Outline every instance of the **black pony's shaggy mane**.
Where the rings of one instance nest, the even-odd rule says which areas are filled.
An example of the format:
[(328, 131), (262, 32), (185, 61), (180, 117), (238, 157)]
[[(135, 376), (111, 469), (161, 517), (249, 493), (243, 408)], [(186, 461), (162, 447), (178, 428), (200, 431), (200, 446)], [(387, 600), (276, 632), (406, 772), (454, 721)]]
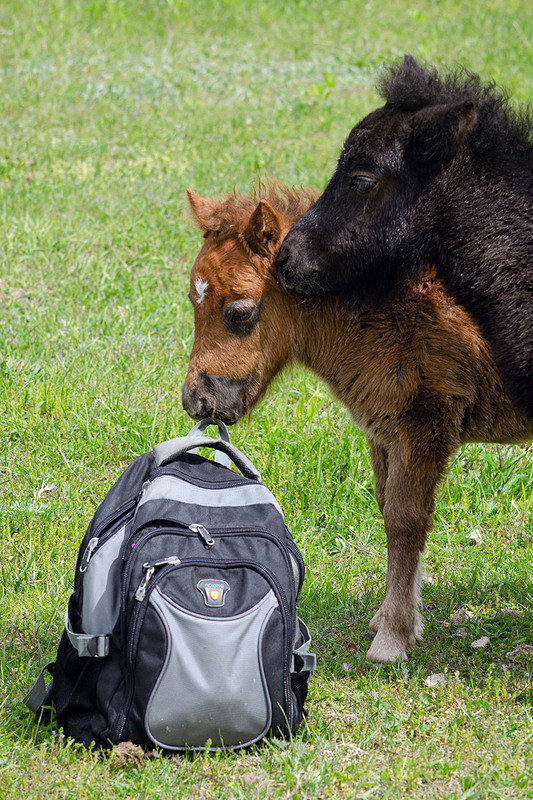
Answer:
[(529, 156), (533, 159), (533, 114), (530, 106), (519, 108), (512, 105), (508, 92), (501, 90), (493, 81), (483, 82), (479, 76), (460, 66), (441, 74), (433, 67), (419, 64), (412, 56), (405, 56), (403, 60), (385, 69), (378, 80), (377, 89), (390, 109), (414, 112), (431, 105), (455, 104), (468, 101), (473, 102), (478, 114), (478, 122), (471, 140), (473, 145), (485, 149), (504, 148), (507, 155), (524, 155), (524, 151), (529, 151)]

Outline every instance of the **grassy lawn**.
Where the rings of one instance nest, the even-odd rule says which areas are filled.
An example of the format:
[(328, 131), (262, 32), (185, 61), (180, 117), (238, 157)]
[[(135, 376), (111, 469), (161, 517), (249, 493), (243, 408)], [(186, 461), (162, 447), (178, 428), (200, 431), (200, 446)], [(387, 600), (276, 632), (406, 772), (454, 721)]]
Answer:
[[(255, 177), (273, 175), (291, 184), (325, 185), (350, 126), (378, 103), (373, 84), (380, 65), (407, 52), (439, 64), (458, 61), (506, 86), (522, 102), (532, 99), (533, 17), (529, 0), (416, 0), (306, 0), (180, 0), (4, 0), (0, 5), (0, 405), (0, 797), (5, 798), (295, 798), (533, 798), (533, 658), (507, 655), (521, 644), (533, 644), (533, 458), (527, 447), (468, 446), (457, 455), (441, 490), (425, 562), (426, 637), (405, 665), (376, 668), (365, 663), (367, 623), (381, 601), (385, 566), (385, 534), (375, 501), (365, 438), (313, 377), (298, 369), (278, 381), (253, 417), (233, 430), (233, 440), (255, 461), (280, 502), (309, 567), (300, 610), (310, 625), (320, 662), (308, 700), (309, 718), (293, 742), (269, 743), (249, 753), (207, 753), (191, 759), (148, 757), (139, 764), (84, 750), (52, 727), (36, 728), (20, 701), (43, 663), (54, 655), (79, 543), (97, 503), (133, 456), (191, 426), (179, 402), (192, 338), (192, 314), (186, 297), (189, 269), (201, 243), (184, 207), (188, 185), (207, 196), (249, 187)], [(459, 607), (471, 612), (463, 640), (449, 621)], [(426, 677), (445, 672), (448, 683), (429, 688)], [(491, 640), (486, 650), (473, 650), (470, 642), (486, 634)], [(466, 536), (478, 528), (483, 542), (470, 547)]]

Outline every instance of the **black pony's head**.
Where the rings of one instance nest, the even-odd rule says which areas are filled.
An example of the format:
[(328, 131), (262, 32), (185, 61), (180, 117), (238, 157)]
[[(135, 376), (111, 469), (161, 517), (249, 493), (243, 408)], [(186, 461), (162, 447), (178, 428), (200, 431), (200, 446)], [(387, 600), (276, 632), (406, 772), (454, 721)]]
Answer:
[(386, 104), (369, 114), (354, 127), (346, 140), (336, 169), (323, 194), (294, 226), (284, 241), (278, 257), (279, 276), (284, 285), (310, 296), (324, 294), (357, 297), (360, 302), (386, 297), (410, 269), (439, 257), (439, 232), (437, 220), (442, 207), (469, 193), (468, 182), (474, 169), (483, 164), (503, 163), (509, 153), (530, 148), (531, 129), (525, 115), (509, 110), (507, 97), (497, 91), (493, 84), (483, 85), (480, 78), (461, 68), (440, 78), (435, 69), (421, 66), (409, 55), (402, 62), (384, 71), (379, 82), (379, 90)]

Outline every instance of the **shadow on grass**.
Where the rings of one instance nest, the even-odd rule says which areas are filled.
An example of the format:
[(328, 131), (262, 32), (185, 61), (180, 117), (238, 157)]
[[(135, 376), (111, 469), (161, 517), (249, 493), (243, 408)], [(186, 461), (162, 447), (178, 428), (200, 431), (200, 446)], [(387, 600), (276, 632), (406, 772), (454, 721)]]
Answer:
[[(533, 655), (516, 652), (520, 645), (533, 645), (533, 608), (531, 600), (533, 584), (520, 581), (505, 581), (498, 583), (470, 582), (466, 585), (448, 580), (434, 585), (426, 585), (423, 590), (425, 627), (424, 640), (416, 644), (409, 654), (409, 662), (390, 665), (370, 665), (365, 658), (370, 642), (368, 623), (380, 604), (383, 595), (369, 588), (362, 592), (349, 593), (343, 584), (338, 587), (310, 586), (301, 603), (301, 612), (308, 623), (319, 660), (319, 668), (326, 677), (361, 679), (369, 673), (381, 675), (388, 684), (397, 672), (398, 677), (421, 681), (428, 675), (445, 672), (482, 688), (487, 680), (497, 675), (505, 680), (511, 692), (516, 692), (517, 700), (533, 705)], [(453, 625), (451, 620), (457, 609), (464, 609), (467, 619), (461, 624)], [(486, 636), (490, 642), (483, 648), (473, 648), (472, 643)]]

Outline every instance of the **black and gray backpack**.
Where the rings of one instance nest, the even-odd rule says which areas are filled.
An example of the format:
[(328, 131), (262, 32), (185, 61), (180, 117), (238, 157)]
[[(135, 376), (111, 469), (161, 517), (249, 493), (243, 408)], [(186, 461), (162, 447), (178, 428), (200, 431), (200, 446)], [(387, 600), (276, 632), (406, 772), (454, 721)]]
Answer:
[[(107, 746), (128, 740), (144, 747), (175, 751), (209, 748), (238, 748), (252, 745), (268, 735), (281, 736), (296, 731), (302, 719), (309, 676), (315, 665), (308, 631), (295, 610), (304, 575), (303, 560), (285, 524), (280, 507), (249, 460), (231, 444), (224, 423), (204, 419), (186, 436), (157, 445), (152, 451), (135, 459), (112, 487), (92, 518), (80, 549), (73, 591), (65, 615), (65, 627), (55, 663), (45, 667), (54, 677), (46, 691), (43, 672), (25, 701), (38, 715), (51, 706), (64, 733), (87, 745)], [(215, 462), (195, 453), (198, 446), (216, 449)], [(205, 428), (213, 422), (219, 427), (217, 439), (204, 435)], [(231, 459), (242, 474), (228, 468)]]

